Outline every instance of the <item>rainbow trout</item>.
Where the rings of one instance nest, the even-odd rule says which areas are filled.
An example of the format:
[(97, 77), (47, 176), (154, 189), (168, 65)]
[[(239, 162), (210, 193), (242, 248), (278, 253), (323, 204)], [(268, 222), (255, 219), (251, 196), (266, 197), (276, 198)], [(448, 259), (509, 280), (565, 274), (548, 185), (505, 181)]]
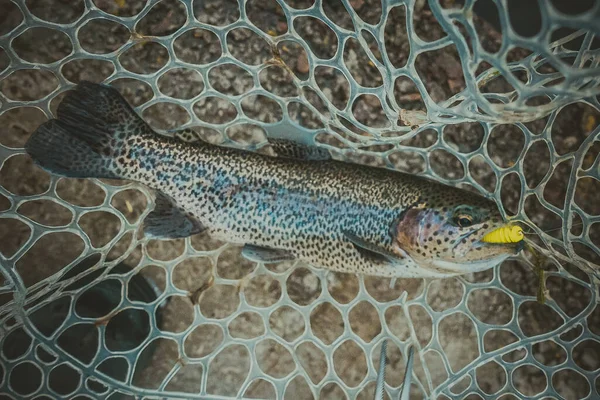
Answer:
[(507, 228), (494, 202), (478, 195), (407, 174), (332, 160), (327, 151), (280, 140), (271, 143), (277, 157), (204, 143), (190, 143), (155, 133), (132, 109), (116, 90), (104, 85), (81, 83), (65, 97), (58, 109), (58, 117), (41, 125), (26, 143), (26, 151), (39, 166), (53, 173), (70, 177), (90, 177), (134, 180), (156, 190), (155, 207), (143, 222), (146, 236), (157, 238), (179, 238), (206, 231), (214, 238), (245, 245), (241, 254), (254, 261), (268, 263), (301, 258), (315, 266), (337, 271), (392, 277), (443, 277), (488, 269), (522, 250), (522, 243), (488, 243), (483, 236)]

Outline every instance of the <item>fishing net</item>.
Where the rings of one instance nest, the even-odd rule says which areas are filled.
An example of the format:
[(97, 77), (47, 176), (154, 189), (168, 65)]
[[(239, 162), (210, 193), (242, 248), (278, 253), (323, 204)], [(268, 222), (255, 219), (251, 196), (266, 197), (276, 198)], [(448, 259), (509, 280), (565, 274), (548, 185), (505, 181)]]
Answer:
[[(13, 398), (313, 398), (373, 398), (381, 341), (388, 338), (385, 390), (392, 399), (400, 394), (408, 348), (415, 347), (411, 398), (598, 398), (600, 394), (600, 309), (598, 302), (600, 237), (599, 178), (600, 64), (598, 4), (589, 0), (564, 9), (562, 2), (530, 2), (388, 1), (338, 0), (334, 1), (50, 0), (0, 0), (0, 296), (0, 392)], [(407, 171), (495, 197), (505, 215), (528, 223), (528, 235), (541, 255), (506, 262), (493, 270), (445, 280), (385, 279), (327, 272), (299, 262), (268, 265), (252, 263), (239, 256), (242, 248), (201, 235), (170, 241), (147, 240), (138, 227), (153, 206), (153, 193), (133, 182), (66, 179), (44, 173), (24, 154), (23, 145), (36, 126), (53, 116), (66, 91), (83, 79), (112, 84), (154, 128), (166, 134), (181, 128), (192, 128), (185, 140), (202, 140), (267, 152), (266, 137), (302, 138), (328, 149), (338, 159)], [(508, 12), (518, 4), (529, 4), (529, 11)], [(535, 268), (545, 268), (541, 286)]]

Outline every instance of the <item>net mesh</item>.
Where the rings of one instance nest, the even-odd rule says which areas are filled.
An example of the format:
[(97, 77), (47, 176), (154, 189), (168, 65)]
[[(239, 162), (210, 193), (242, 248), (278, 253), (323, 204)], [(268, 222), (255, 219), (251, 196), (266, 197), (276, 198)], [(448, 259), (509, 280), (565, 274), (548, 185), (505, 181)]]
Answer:
[[(7, 131), (0, 134), (1, 319), (0, 392), (18, 398), (119, 398), (138, 397), (205, 398), (211, 397), (372, 398), (382, 339), (389, 338), (385, 391), (394, 399), (400, 392), (408, 346), (416, 347), (410, 398), (498, 398), (508, 393), (535, 398), (597, 398), (600, 394), (600, 308), (598, 304), (600, 213), (598, 206), (600, 89), (597, 4), (574, 16), (549, 3), (532, 11), (539, 19), (539, 32), (529, 35), (511, 28), (506, 1), (489, 2), (491, 25), (473, 12), (474, 2), (398, 1), (297, 1), (87, 0), (76, 2), (2, 0), (0, 8), (0, 120)], [(506, 215), (527, 222), (535, 245), (544, 253), (546, 304), (536, 302), (538, 279), (531, 267), (537, 260), (509, 261), (490, 271), (444, 280), (366, 278), (315, 269), (301, 262), (267, 265), (251, 263), (240, 257), (241, 248), (200, 235), (172, 241), (147, 240), (137, 228), (154, 204), (147, 188), (132, 182), (68, 179), (51, 176), (34, 167), (22, 148), (28, 134), (52, 115), (65, 92), (84, 79), (110, 83), (119, 89), (149, 123), (164, 134), (183, 127), (193, 129), (185, 137), (267, 152), (266, 137), (305, 137), (332, 151), (336, 158), (418, 173), (436, 180), (493, 195)]]

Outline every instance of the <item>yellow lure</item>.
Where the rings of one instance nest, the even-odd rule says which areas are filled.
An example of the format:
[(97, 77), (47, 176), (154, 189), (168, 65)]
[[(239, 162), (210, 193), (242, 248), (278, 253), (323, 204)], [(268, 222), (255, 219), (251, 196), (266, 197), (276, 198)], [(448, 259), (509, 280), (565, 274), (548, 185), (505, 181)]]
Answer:
[(481, 240), (482, 242), (493, 243), (516, 243), (521, 241), (524, 239), (524, 235), (523, 231), (521, 227), (516, 225), (508, 226), (499, 228), (485, 235)]

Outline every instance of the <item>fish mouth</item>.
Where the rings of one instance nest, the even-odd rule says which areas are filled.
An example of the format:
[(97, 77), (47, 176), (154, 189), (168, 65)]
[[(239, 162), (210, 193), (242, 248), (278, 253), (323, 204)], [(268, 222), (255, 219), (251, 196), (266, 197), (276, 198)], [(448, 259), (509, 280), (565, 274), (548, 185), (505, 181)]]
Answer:
[(518, 241), (513, 242), (505, 241), (494, 241), (486, 240), (490, 235), (496, 232), (513, 228), (518, 225), (511, 224), (507, 224), (498, 228), (492, 229), (484, 233), (481, 238), (477, 243), (480, 247), (497, 248), (495, 249), (504, 248), (511, 252), (517, 254), (524, 249), (525, 245), (525, 241), (522, 239)]
[[(511, 243), (509, 242), (493, 242), (485, 241), (482, 239), (488, 235), (488, 234), (503, 228), (503, 227), (499, 228), (495, 228), (485, 232), (477, 242), (473, 243), (473, 248), (487, 248), (491, 250), (493, 249), (497, 253), (504, 253), (517, 254), (523, 250), (525, 246), (525, 241), (523, 240), (516, 242)], [(459, 238), (453, 246), (452, 248), (453, 252), (456, 252), (457, 248), (462, 242), (464, 240), (481, 231), (481, 227), (470, 231), (459, 237)]]

